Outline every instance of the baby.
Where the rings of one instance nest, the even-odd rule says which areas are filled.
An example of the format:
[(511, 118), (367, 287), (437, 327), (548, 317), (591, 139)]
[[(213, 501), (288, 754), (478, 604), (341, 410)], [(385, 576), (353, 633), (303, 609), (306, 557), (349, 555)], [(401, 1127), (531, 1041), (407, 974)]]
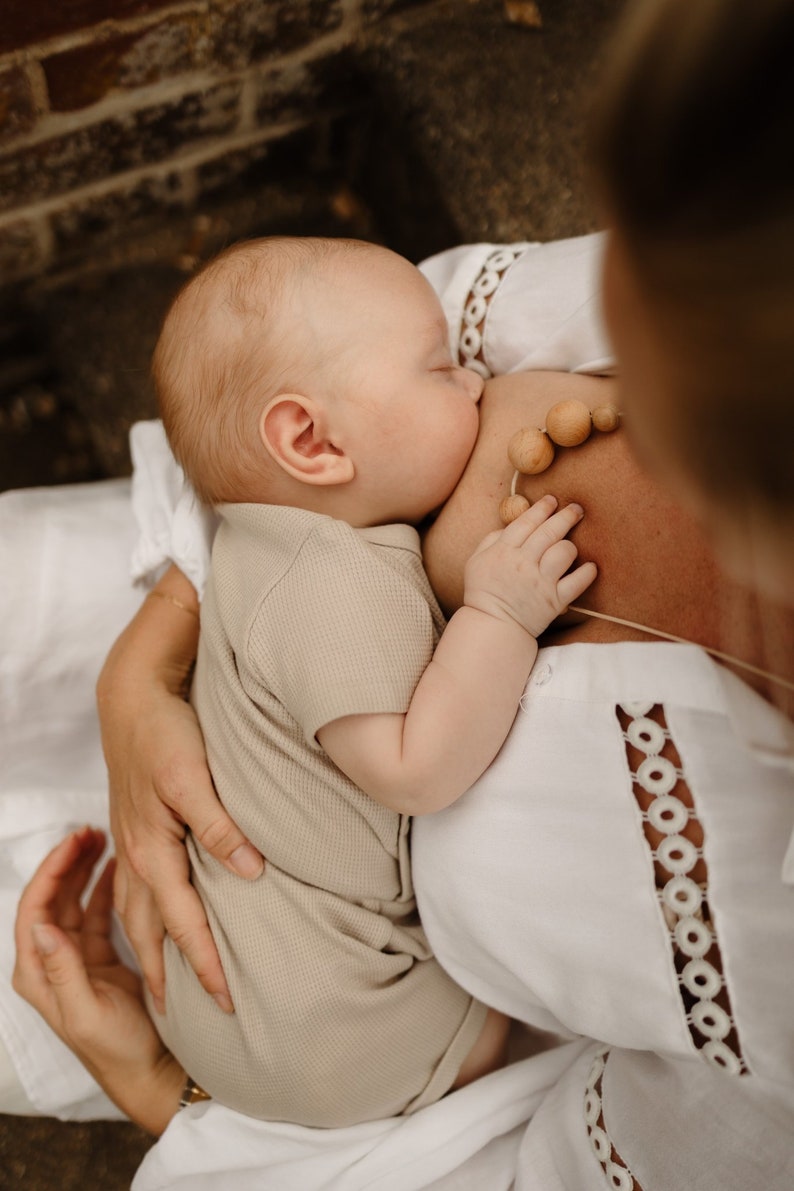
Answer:
[(417, 526), (451, 495), (475, 444), (482, 379), (451, 361), (445, 318), (435, 293), (416, 267), (386, 249), (355, 241), (275, 238), (236, 245), (208, 265), (182, 290), (166, 318), (153, 363), (162, 416), (173, 450), (199, 495), (220, 512), (192, 692), (218, 793), (237, 823), (269, 860), (258, 882), (240, 882), (190, 838), (192, 881), (202, 898), (234, 1000), (235, 1014), (226, 1016), (206, 994), (174, 943), (166, 942), (166, 1013), (154, 1016), (166, 1044), (206, 1092), (238, 1110), (259, 1118), (328, 1127), (415, 1111), (502, 1063), (508, 1022), (461, 990), (436, 963), (417, 917), (409, 860), (409, 817), (441, 809), (456, 800), (487, 767), (506, 738), (537, 651), (536, 637), (596, 576), (592, 562), (569, 572), (577, 551), (564, 537), (582, 515), (575, 504), (559, 511), (549, 496), (478, 548), (466, 569), (464, 605), (446, 626), (422, 566)]

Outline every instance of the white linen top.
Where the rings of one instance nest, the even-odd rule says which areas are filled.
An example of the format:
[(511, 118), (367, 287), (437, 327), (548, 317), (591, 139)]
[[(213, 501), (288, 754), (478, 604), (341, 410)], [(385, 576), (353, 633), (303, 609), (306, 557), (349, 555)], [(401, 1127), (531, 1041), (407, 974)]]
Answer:
[[(557, 1108), (541, 1118), (559, 1143), (553, 1165), (539, 1117), (524, 1142), (518, 1186), (550, 1190), (600, 1186), (590, 1167), (604, 1154), (604, 1185), (636, 1186), (615, 1162), (615, 1150), (645, 1191), (794, 1186), (794, 889), (780, 881), (783, 857), (794, 823), (794, 778), (786, 766), (769, 766), (745, 747), (735, 719), (739, 708), (766, 721), (768, 740), (786, 735), (789, 722), (697, 647), (635, 642), (604, 645), (576, 644), (541, 650), (508, 740), (488, 770), (457, 804), (413, 823), (412, 852), (417, 897), (428, 937), (444, 967), (474, 995), (534, 1027), (600, 1040), (557, 1088)], [(702, 844), (695, 848), (677, 833), (689, 817), (701, 824)], [(675, 1162), (659, 1140), (658, 1118), (675, 1143)], [(664, 708), (665, 732), (644, 714), (653, 706)], [(636, 797), (637, 784), (652, 796), (644, 813)], [(691, 812), (678, 796), (685, 782), (693, 797)], [(628, 742), (636, 742), (641, 761), (630, 767)], [(670, 741), (677, 751), (676, 765), (663, 756)], [(693, 879), (699, 861), (705, 861), (707, 876)], [(564, 1177), (557, 1166), (560, 1148), (566, 1152)], [(625, 731), (615, 711), (628, 708)], [(647, 825), (661, 828), (651, 843)]]

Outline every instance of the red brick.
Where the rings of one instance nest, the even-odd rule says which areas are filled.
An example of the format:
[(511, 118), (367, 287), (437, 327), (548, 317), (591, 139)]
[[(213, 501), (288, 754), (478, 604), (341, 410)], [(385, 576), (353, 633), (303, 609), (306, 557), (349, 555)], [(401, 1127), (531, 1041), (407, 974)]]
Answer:
[(213, 6), (212, 20), (216, 62), (231, 69), (239, 69), (250, 63), (260, 61), (268, 57), (285, 54), (308, 44), (340, 26), (344, 16), (342, 0), (270, 0), (269, 4), (257, 0), (219, 0)]
[(0, 209), (9, 210), (37, 200), (63, 194), (84, 185), (141, 166), (166, 160), (185, 149), (228, 134), (235, 128), (238, 116), (239, 84), (225, 83), (201, 92), (191, 93), (174, 102), (156, 105), (124, 116), (95, 123), (63, 136), (34, 144), (16, 152), (0, 155)]
[(138, 42), (139, 34), (131, 34), (97, 41), (44, 59), (42, 63), (47, 83), (51, 110), (60, 112), (75, 110), (89, 106), (102, 98), (116, 86), (122, 63), (127, 53)]
[(201, 63), (206, 55), (208, 42), (205, 16), (198, 14), (184, 17), (171, 15), (154, 25), (134, 33), (105, 37), (88, 44), (45, 58), (42, 63), (48, 86), (50, 105), (53, 111), (72, 111), (87, 107), (104, 97), (108, 92), (145, 85), (186, 71)]
[(56, 36), (77, 31), (108, 20), (120, 20), (175, 7), (174, 0), (0, 0), (0, 53), (31, 46)]
[(35, 103), (29, 78), (24, 69), (12, 68), (0, 73), (0, 141), (9, 141), (30, 131), (35, 124), (37, 116)]

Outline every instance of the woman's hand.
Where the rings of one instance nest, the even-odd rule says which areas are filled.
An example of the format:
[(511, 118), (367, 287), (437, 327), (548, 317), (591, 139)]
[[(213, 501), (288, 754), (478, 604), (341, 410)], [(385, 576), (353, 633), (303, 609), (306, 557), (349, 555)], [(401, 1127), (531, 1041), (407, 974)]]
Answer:
[(138, 958), (156, 1007), (162, 1012), (164, 1002), (163, 933), (167, 931), (193, 967), (202, 984), (224, 1010), (232, 1011), (229, 991), (201, 902), (189, 880), (189, 864), (184, 842), (186, 825), (206, 849), (237, 875), (253, 879), (261, 874), (264, 861), (224, 811), (211, 782), (203, 740), (195, 715), (186, 698), (198, 641), (198, 604), (191, 583), (173, 566), (155, 588), (166, 598), (147, 599), (111, 651), (98, 682), (97, 697), (104, 752), (109, 771), (111, 824), (117, 851), (116, 906)]
[(113, 1101), (137, 1123), (155, 1135), (162, 1132), (177, 1109), (186, 1074), (160, 1040), (143, 1003), (141, 981), (121, 963), (110, 940), (112, 900), (113, 861), (107, 863), (84, 910), (81, 899), (106, 843), (103, 832), (87, 827), (71, 834), (45, 858), (21, 896), (15, 930), (17, 956), (13, 977), (13, 989), (33, 1005), (60, 1038), (74, 1052)]

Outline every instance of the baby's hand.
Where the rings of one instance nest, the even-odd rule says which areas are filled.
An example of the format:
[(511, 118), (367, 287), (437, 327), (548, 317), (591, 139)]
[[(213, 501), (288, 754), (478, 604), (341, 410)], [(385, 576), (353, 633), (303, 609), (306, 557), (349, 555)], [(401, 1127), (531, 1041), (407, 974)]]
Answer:
[(464, 577), (464, 604), (504, 620), (515, 620), (534, 637), (538, 637), (595, 579), (597, 571), (594, 563), (586, 562), (570, 573), (566, 573), (577, 557), (577, 547), (565, 537), (584, 515), (581, 506), (572, 503), (556, 513), (557, 500), (548, 494), (502, 530), (493, 532), (486, 537), (468, 561)]

